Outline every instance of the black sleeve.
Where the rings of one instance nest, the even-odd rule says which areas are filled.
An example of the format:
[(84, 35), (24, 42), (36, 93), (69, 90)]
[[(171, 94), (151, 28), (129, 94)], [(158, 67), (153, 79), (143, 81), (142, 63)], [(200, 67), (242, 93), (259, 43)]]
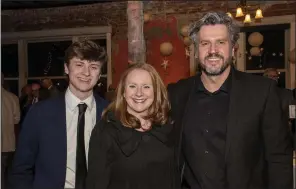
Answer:
[(262, 126), (263, 131), (262, 131), (264, 139), (266, 160), (268, 164), (268, 182), (271, 189), (288, 189), (292, 188), (293, 182), (293, 177), (292, 154), (292, 142), (290, 138), (287, 123), (286, 125), (282, 116), (280, 105), (280, 100), (278, 92), (274, 83), (271, 83), (268, 93), (264, 111), (263, 115)]
[(108, 127), (107, 126), (104, 120), (101, 120), (95, 127), (92, 132), (89, 145), (88, 164), (88, 173), (86, 181), (86, 188), (89, 189), (105, 189), (108, 187), (110, 179), (109, 177), (110, 175), (110, 166), (112, 162), (113, 161), (109, 158), (112, 152), (112, 144), (113, 140), (111, 136), (110, 136), (104, 126)]

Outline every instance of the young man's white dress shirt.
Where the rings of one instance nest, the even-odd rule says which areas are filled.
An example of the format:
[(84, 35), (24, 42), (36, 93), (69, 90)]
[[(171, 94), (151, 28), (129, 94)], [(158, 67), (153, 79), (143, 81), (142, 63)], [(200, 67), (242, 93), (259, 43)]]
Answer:
[(76, 158), (77, 135), (78, 113), (79, 115), (78, 104), (85, 103), (87, 107), (85, 114), (85, 143), (86, 161), (88, 157), (89, 142), (92, 130), (96, 123), (96, 106), (95, 99), (93, 95), (82, 101), (75, 96), (68, 87), (65, 95), (66, 109), (67, 136), (67, 162), (66, 175), (65, 188), (75, 188), (75, 180)]

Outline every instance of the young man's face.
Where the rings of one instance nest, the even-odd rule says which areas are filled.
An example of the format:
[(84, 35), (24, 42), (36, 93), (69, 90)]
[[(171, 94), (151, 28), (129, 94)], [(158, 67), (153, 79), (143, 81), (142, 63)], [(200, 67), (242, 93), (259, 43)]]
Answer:
[(102, 63), (98, 61), (92, 61), (82, 60), (78, 58), (75, 57), (70, 60), (68, 66), (66, 63), (64, 67), (65, 69), (65, 73), (68, 74), (69, 78), (69, 87), (72, 93), (78, 97), (87, 95), (92, 93), (93, 88), (96, 84), (100, 77)]

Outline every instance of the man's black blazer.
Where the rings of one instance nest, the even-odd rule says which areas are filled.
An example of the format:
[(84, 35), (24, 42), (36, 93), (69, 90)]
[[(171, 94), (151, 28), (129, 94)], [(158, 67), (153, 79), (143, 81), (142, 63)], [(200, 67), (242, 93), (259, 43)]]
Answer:
[[(275, 83), (270, 79), (241, 72), (232, 68), (232, 85), (230, 97), (229, 116), (228, 118), (226, 144), (225, 158), (228, 189), (292, 189), (293, 185), (292, 148), (291, 141), (288, 132), (288, 127), (284, 122), (281, 110), (281, 104), (278, 92)], [(180, 173), (182, 176), (182, 169), (188, 165), (184, 164), (181, 152), (181, 147), (183, 124), (183, 118), (187, 110), (186, 106), (190, 103), (190, 97), (193, 93), (194, 88), (197, 76), (194, 76), (169, 85), (168, 88), (172, 111), (171, 113), (175, 121), (176, 127), (175, 134), (177, 140), (176, 153)]]

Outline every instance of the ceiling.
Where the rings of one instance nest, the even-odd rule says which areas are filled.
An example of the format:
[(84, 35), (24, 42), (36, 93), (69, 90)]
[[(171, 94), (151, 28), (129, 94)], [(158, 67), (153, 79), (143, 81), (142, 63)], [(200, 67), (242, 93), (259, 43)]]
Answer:
[(98, 3), (111, 2), (109, 1), (105, 1), (101, 0), (93, 1), (84, 0), (66, 1), (64, 0), (60, 1), (54, 0), (56, 1), (15, 1), (5, 0), (1, 0), (1, 10), (7, 10), (22, 9), (26, 9), (45, 8), (58, 7), (67, 6), (82, 5), (89, 4)]

